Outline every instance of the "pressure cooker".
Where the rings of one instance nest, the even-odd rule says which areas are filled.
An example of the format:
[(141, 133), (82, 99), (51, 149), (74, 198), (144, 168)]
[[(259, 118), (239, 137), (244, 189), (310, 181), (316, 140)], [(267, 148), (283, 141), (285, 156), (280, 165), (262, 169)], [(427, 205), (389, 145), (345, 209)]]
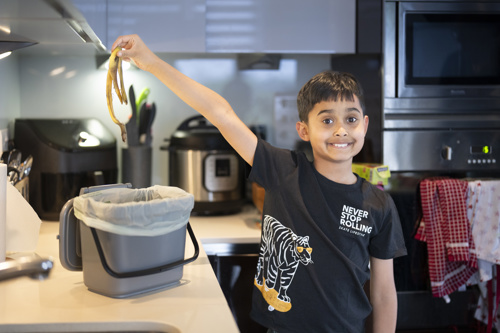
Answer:
[(192, 213), (196, 215), (207, 215), (230, 214), (240, 211), (244, 201), (244, 187), (245, 183), (244, 172), (244, 162), (225, 139), (216, 127), (211, 124), (202, 116), (194, 116), (183, 121), (174, 132), (169, 140), (169, 145), (161, 148), (163, 150), (168, 150), (169, 158), (169, 185), (178, 187), (194, 195), (195, 202)]

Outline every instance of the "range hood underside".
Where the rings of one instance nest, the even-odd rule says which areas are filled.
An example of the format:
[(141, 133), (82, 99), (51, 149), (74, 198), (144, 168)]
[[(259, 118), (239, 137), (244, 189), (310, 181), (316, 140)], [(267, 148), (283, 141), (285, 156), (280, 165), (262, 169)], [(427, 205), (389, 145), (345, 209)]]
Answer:
[(50, 55), (75, 54), (94, 54), (105, 53), (106, 49), (89, 25), (81, 13), (70, 0), (36, 0), (8, 1), (0, 0), (0, 52), (20, 50), (15, 53), (23, 54)]

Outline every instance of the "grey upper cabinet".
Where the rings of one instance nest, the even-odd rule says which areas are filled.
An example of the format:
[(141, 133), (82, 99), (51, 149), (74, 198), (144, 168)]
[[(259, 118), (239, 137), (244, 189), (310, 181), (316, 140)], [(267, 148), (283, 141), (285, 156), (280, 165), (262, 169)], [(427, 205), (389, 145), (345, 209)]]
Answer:
[(154, 52), (235, 53), (335, 53), (349, 54), (356, 52), (356, 1), (351, 0), (181, 0), (73, 0), (108, 50), (119, 35), (137, 33)]
[(107, 39), (105, 44), (109, 49), (118, 36), (129, 34), (138, 34), (151, 49), (156, 52), (205, 52), (205, 0), (107, 0)]
[(356, 0), (267, 0), (225, 1), (207, 0), (206, 17), (206, 38), (207, 52), (254, 52), (277, 53), (355, 53)]

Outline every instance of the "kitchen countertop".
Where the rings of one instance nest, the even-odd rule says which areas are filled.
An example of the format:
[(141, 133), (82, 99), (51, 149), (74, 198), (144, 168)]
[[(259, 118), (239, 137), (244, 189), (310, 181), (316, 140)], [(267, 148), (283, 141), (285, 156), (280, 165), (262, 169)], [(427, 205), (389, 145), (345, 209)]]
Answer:
[[(38, 324), (29, 328), (39, 332), (46, 326), (52, 331), (72, 330), (75, 322), (81, 323), (85, 330), (92, 331), (113, 328), (117, 330), (146, 328), (150, 330), (176, 332), (238, 332), (238, 329), (203, 248), (209, 247), (212, 254), (216, 254), (216, 246), (229, 243), (242, 244), (258, 244), (260, 236), (259, 212), (252, 206), (246, 206), (240, 214), (221, 216), (201, 217), (193, 216), (190, 220), (195, 234), (202, 246), (197, 260), (184, 266), (183, 277), (180, 284), (172, 288), (123, 299), (116, 299), (90, 292), (84, 284), (82, 272), (69, 271), (62, 267), (59, 260), (59, 248), (56, 236), (59, 232), (59, 222), (42, 222), (36, 254), (42, 257), (52, 256), (55, 264), (48, 279), (41, 281), (36, 281), (26, 277), (0, 282), (0, 332), (12, 332), (23, 327), (5, 326), (5, 324)], [(193, 254), (193, 245), (187, 240), (186, 257)]]
[(212, 216), (204, 217), (192, 216), (190, 220), (196, 235), (203, 245), (205, 252), (209, 255), (221, 255), (226, 254), (241, 246), (252, 245), (252, 248), (257, 247), (260, 241), (261, 232), (260, 215), (257, 209), (252, 205), (243, 206), (243, 208), (239, 214), (219, 216)]

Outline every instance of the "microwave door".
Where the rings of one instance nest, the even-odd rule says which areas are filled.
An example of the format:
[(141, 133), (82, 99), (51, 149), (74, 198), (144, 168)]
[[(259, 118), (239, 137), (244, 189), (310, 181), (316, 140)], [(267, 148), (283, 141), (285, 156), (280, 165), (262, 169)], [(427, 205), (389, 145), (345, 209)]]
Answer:
[(500, 38), (500, 9), (498, 4), (491, 4), (495, 9), (488, 10), (471, 4), (459, 6), (455, 4), (416, 3), (401, 3), (399, 10), (398, 47), (398, 97), (477, 97), (488, 96), (495, 92), (500, 92)]

